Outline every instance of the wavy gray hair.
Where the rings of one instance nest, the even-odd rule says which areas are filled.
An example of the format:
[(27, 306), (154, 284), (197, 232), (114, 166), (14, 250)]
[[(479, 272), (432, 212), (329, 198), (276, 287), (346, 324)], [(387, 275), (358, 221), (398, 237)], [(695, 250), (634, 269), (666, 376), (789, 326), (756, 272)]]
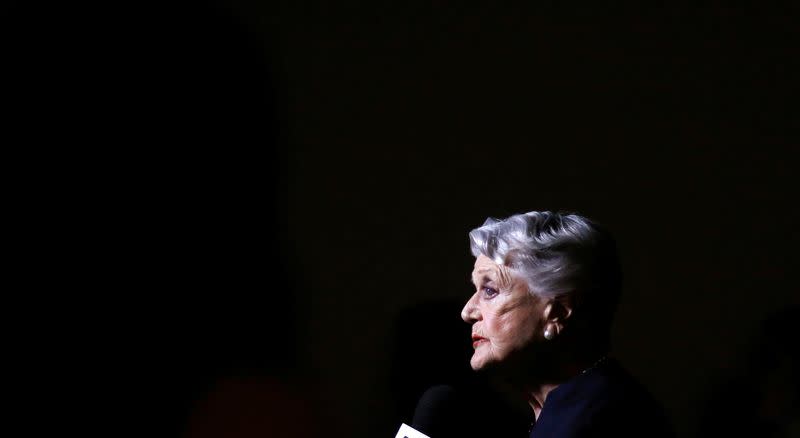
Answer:
[(526, 280), (531, 293), (547, 299), (554, 299), (569, 296), (575, 304), (574, 313), (583, 315), (581, 319), (610, 326), (621, 290), (621, 272), (614, 238), (597, 224), (586, 218), (575, 214), (563, 214), (546, 211), (520, 214), (501, 220), (490, 218), (480, 227), (469, 232), (472, 254), (476, 257), (482, 254), (499, 264), (507, 266)]

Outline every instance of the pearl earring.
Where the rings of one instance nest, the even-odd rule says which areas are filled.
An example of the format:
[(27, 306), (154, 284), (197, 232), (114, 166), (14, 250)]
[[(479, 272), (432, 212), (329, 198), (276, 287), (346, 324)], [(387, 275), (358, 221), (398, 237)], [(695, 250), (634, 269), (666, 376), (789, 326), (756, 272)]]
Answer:
[(548, 340), (552, 340), (553, 339), (555, 335), (553, 331), (551, 331), (549, 327), (544, 330), (544, 338)]

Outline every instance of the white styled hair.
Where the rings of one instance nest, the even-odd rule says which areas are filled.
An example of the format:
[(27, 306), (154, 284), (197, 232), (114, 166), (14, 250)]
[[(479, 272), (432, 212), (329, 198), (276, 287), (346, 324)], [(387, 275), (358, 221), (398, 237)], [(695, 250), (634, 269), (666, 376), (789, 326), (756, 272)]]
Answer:
[(472, 254), (477, 257), (482, 254), (496, 263), (507, 266), (527, 281), (530, 293), (548, 299), (553, 299), (570, 295), (586, 317), (609, 325), (620, 294), (621, 284), (621, 273), (615, 244), (611, 235), (591, 220), (575, 214), (563, 214), (546, 211), (520, 214), (501, 220), (490, 218), (480, 227), (469, 232)]

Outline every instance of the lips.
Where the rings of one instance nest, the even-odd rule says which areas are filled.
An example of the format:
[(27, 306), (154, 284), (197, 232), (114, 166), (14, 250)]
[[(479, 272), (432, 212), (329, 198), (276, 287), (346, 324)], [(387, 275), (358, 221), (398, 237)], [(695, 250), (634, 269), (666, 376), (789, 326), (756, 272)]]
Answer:
[(488, 341), (487, 339), (483, 337), (476, 334), (472, 334), (472, 342), (473, 348), (475, 348), (482, 343)]

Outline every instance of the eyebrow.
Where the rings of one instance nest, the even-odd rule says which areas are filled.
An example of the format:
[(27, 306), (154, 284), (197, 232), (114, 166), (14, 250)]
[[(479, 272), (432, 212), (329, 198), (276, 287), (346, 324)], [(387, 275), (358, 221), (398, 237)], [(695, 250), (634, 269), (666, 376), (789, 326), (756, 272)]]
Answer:
[(485, 280), (494, 281), (494, 279), (489, 277), (486, 273), (492, 273), (492, 269), (483, 269), (476, 272), (475, 271), (475, 275), (470, 274), (470, 280), (472, 284), (477, 286), (478, 283), (475, 281), (476, 277), (482, 273), (484, 273), (484, 274), (481, 278), (481, 280)]

